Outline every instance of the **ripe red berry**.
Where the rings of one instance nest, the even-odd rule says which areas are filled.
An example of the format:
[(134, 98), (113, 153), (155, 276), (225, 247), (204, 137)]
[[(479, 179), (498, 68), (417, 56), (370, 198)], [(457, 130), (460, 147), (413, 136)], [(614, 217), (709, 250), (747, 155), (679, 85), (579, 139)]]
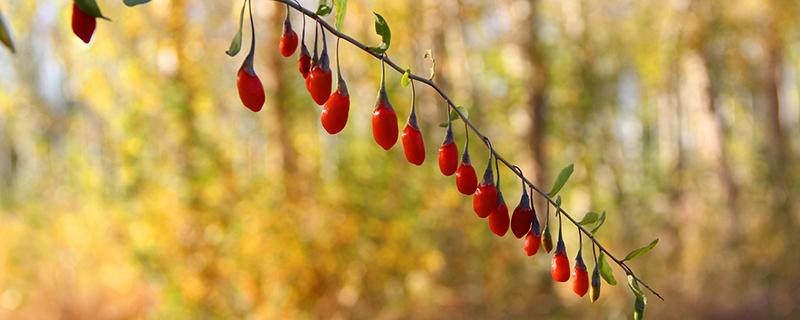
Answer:
[(246, 107), (254, 112), (257, 112), (261, 110), (265, 101), (265, 96), (264, 89), (260, 80), (256, 74), (252, 66), (252, 60), (249, 56), (238, 72), (237, 81), (237, 85), (240, 98), (242, 102)]
[(557, 245), (555, 254), (552, 259), (551, 268), (551, 276), (554, 281), (561, 282), (565, 282), (569, 280), (570, 274), (570, 268), (568, 259), (566, 255), (566, 250), (563, 242), (559, 234), (559, 239)]
[(458, 149), (453, 137), (452, 127), (448, 124), (446, 136), (439, 149), (438, 161), (440, 170), (443, 175), (449, 176), (455, 173), (458, 167)]
[(292, 29), (288, 14), (284, 22), (284, 26), (282, 35), (279, 46), (279, 50), (281, 54), (285, 57), (289, 57), (296, 51), (298, 43), (298, 37), (295, 31), (292, 30)]
[(405, 156), (408, 162), (418, 166), (424, 162), (425, 158), (425, 150), (424, 141), (421, 132), (418, 127), (415, 111), (412, 109), (408, 122), (406, 125), (402, 134), (402, 140)]
[(458, 168), (456, 172), (456, 181), (457, 187), (460, 192), (465, 195), (471, 195), (475, 193), (477, 188), (477, 178), (476, 173), (470, 161), (468, 150), (465, 149), (465, 151), (462, 157), (462, 161)]
[(580, 251), (577, 256), (572, 276), (573, 280), (573, 292), (582, 298), (587, 292), (589, 287), (588, 274), (587, 270), (582, 258)]
[(511, 221), (511, 228), (513, 233), (517, 238), (521, 238), (526, 235), (531, 227), (531, 223), (533, 219), (533, 213), (530, 204), (530, 200), (528, 194), (523, 187), (523, 194), (520, 201), (518, 205), (515, 209), (512, 216)]
[(474, 195), (473, 204), (474, 210), (479, 217), (484, 218), (488, 217), (490, 215), (497, 205), (497, 190), (494, 184), (494, 180), (492, 170), (492, 163), (490, 158), (489, 164), (484, 174), (483, 180), (480, 182)]
[(323, 107), (323, 110), (321, 114), (321, 122), (325, 130), (330, 134), (335, 134), (341, 131), (346, 125), (348, 118), (350, 101), (349, 96), (345, 82), (340, 75), (337, 90), (333, 93)]
[(96, 26), (96, 18), (88, 14), (81, 9), (76, 2), (73, 2), (71, 25), (74, 34), (80, 38), (84, 43), (89, 43), (95, 30)]
[(376, 106), (372, 116), (372, 128), (374, 140), (385, 150), (391, 149), (396, 142), (398, 137), (398, 131), (397, 116), (388, 99), (383, 82)]
[(529, 230), (527, 234), (524, 241), (524, 246), (523, 248), (527, 255), (531, 256), (535, 255), (538, 251), (540, 245), (541, 239), (541, 235), (533, 232), (533, 230)]
[(497, 196), (497, 200), (495, 209), (491, 213), (488, 218), (490, 228), (493, 233), (501, 237), (505, 235), (509, 228), (509, 215), (507, 206), (503, 198), (502, 193), (498, 191)]
[(305, 80), (307, 78), (310, 71), (311, 65), (311, 57), (309, 52), (305, 44), (306, 43), (302, 43), (299, 57), (298, 62), (298, 67), (299, 71)]

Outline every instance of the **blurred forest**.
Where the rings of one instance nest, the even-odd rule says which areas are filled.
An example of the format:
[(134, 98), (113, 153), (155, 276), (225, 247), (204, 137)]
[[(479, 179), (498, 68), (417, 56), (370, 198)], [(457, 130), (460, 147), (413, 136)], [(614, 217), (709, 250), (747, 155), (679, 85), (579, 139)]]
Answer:
[[(420, 169), (407, 163), (398, 144), (389, 153), (374, 145), (369, 120), (379, 85), (380, 63), (352, 46), (341, 44), (342, 71), (351, 93), (350, 119), (343, 133), (330, 137), (319, 124), (320, 109), (311, 101), (296, 67), (296, 57), (282, 58), (276, 49), (286, 8), (268, 0), (253, 1), (257, 35), (256, 68), (267, 89), (266, 107), (256, 115), (240, 105), (234, 79), (244, 55), (232, 59), (224, 53), (236, 30), (241, 1), (160, 0), (130, 9), (118, 1), (98, 1), (113, 22), (100, 21), (91, 45), (85, 45), (70, 31), (70, 1), (0, 1), (16, 37), (17, 54), (0, 49), (0, 319), (124, 319), (289, 318), (374, 319), (505, 318), (622, 319), (631, 317), (633, 298), (616, 266), (617, 286), (604, 285), (599, 302), (576, 298), (568, 285), (550, 281), (550, 259), (541, 253), (528, 258), (513, 235), (498, 239), (472, 211), (472, 199), (458, 194), (453, 178), (440, 175), (434, 155), (444, 135), (445, 103), (430, 89), (418, 87), (418, 113), (429, 157)], [(424, 75), (430, 66), (422, 54), (431, 48), (437, 61), (437, 81), (458, 103), (468, 107), (471, 120), (493, 139), (494, 146), (546, 189), (560, 168), (574, 161), (577, 170), (562, 193), (565, 208), (579, 217), (588, 210), (607, 210), (608, 220), (598, 236), (618, 257), (658, 236), (661, 245), (630, 265), (667, 300), (662, 302), (651, 296), (645, 316), (654, 319), (728, 319), (797, 318), (800, 314), (800, 202), (800, 27), (800, 3), (793, 0), (602, 0), (462, 0), (350, 1), (343, 30), (366, 44), (378, 44), (370, 11), (381, 12), (393, 30), (391, 57)], [(410, 109), (410, 89), (401, 87), (399, 73), (387, 77), (390, 98), (403, 123)], [(510, 170), (502, 170), (506, 200), (516, 206), (520, 189)], [(471, 149), (474, 166), (482, 172), (488, 155), (485, 148), (474, 142)], [(578, 246), (577, 234), (565, 225), (568, 255), (573, 258)], [(294, 30), (301, 31), (301, 16), (293, 11)], [(318, 1), (305, 0), (302, 5), (313, 9)], [(245, 51), (249, 46), (249, 28), (245, 28)], [(461, 149), (464, 131), (455, 131)]]

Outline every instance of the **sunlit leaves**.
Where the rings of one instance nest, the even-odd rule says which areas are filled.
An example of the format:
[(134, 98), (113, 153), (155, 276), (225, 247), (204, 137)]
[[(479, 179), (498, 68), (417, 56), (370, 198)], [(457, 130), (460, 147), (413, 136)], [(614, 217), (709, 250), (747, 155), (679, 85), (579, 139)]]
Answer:
[(553, 197), (560, 191), (570, 177), (574, 170), (574, 166), (575, 165), (571, 164), (561, 170), (561, 171), (554, 182), (550, 192), (549, 191), (549, 196)]
[(334, 4), (336, 8), (335, 22), (335, 26), (337, 30), (341, 31), (343, 23), (344, 18), (346, 14), (347, 8), (347, 0), (335, 0)]
[(111, 20), (104, 16), (103, 16), (95, 0), (75, 0), (75, 2), (82, 11), (91, 16), (108, 20)]
[(15, 46), (14, 42), (9, 23), (5, 18), (1, 11), (0, 14), (0, 41), (13, 53), (15, 53)]
[(138, 5), (147, 3), (151, 1), (152, 0), (123, 0), (123, 3), (128, 6), (131, 7)]
[(656, 239), (652, 241), (652, 242), (645, 246), (634, 250), (627, 254), (626, 257), (621, 261), (628, 261), (641, 256), (647, 253), (654, 248), (657, 244), (659, 240), (660, 239)]
[(605, 255), (603, 251), (601, 251), (598, 257), (599, 268), (601, 277), (610, 285), (616, 285), (617, 283), (616, 279), (614, 278), (613, 273), (611, 267), (606, 260)]
[(238, 31), (232, 40), (228, 50), (225, 52), (230, 56), (234, 56), (239, 53), (241, 48), (242, 34), (243, 20), (245, 7), (248, 0), (244, 0), (240, 13), (239, 26)]
[(388, 49), (390, 45), (391, 39), (391, 32), (389, 26), (385, 20), (380, 14), (373, 12), (375, 19), (375, 29), (376, 33), (382, 37), (382, 41), (380, 45), (375, 47), (370, 47), (369, 50), (376, 54), (381, 54), (385, 53)]

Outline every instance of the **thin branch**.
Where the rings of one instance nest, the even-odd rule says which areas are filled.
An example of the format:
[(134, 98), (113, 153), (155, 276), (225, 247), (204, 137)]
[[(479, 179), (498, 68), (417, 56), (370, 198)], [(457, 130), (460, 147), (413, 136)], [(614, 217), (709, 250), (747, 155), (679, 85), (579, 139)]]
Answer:
[[(457, 114), (472, 131), (476, 135), (484, 142), (498, 161), (503, 163), (507, 167), (525, 183), (557, 209), (556, 213), (560, 213), (572, 223), (596, 245), (599, 250), (603, 252), (625, 271), (626, 275), (630, 275), (657, 297), (663, 301), (664, 299), (661, 295), (638, 277), (629, 266), (627, 266), (623, 260), (617, 258), (598, 241), (591, 232), (587, 230), (582, 226), (563, 209), (556, 205), (555, 200), (525, 177), (514, 169), (515, 165), (506, 160), (495, 148), (490, 147), (489, 142), (489, 138), (482, 133), (467, 118), (457, 107), (449, 96), (435, 83), (430, 79), (417, 75), (413, 73), (409, 73), (409, 79), (423, 83), (435, 90), (447, 103), (448, 107)], [(306, 9), (292, 0), (272, 0), (274, 1), (284, 3), (312, 19), (317, 21), (321, 26), (337, 37), (345, 40), (378, 60), (382, 60), (393, 69), (403, 75), (407, 69), (401, 67), (386, 55), (377, 54), (369, 50), (368, 46), (337, 30), (314, 12)]]

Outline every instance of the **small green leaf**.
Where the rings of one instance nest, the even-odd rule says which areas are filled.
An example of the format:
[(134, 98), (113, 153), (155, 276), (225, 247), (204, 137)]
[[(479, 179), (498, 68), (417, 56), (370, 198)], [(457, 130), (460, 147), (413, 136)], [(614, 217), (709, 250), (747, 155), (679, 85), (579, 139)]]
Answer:
[(595, 234), (604, 223), (606, 218), (606, 213), (607, 212), (603, 211), (602, 212), (599, 216), (595, 225), (591, 230), (591, 234)]
[[(469, 114), (468, 109), (462, 106), (457, 106), (456, 109), (458, 109), (467, 119), (469, 116)], [(449, 116), (449, 117), (451, 121), (460, 119), (458, 113), (452, 110), (451, 109)]]
[(585, 214), (582, 219), (579, 223), (580, 225), (585, 226), (595, 223), (598, 219), (598, 215), (597, 213), (592, 211)]
[(435, 75), (435, 60), (433, 56), (432, 51), (433, 50), (429, 49), (425, 51), (424, 59), (429, 60), (430, 60), (432, 64), (430, 70), (430, 75), (429, 80), (433, 80), (433, 79)]
[(107, 20), (111, 20), (104, 16), (103, 16), (95, 0), (75, 0), (75, 2), (82, 11), (91, 16)]
[(5, 18), (1, 11), (0, 13), (0, 41), (13, 53), (15, 53), (15, 46), (9, 23)]
[(652, 241), (652, 242), (645, 246), (634, 250), (627, 254), (625, 258), (621, 261), (628, 261), (643, 255), (647, 253), (654, 248), (657, 244), (659, 240), (660, 239), (656, 239)]
[(130, 7), (132, 7), (140, 4), (144, 4), (149, 2), (152, 0), (123, 0), (124, 4)]
[(613, 272), (610, 265), (608, 263), (605, 258), (605, 255), (603, 251), (601, 251), (598, 260), (600, 272), (601, 277), (611, 286), (618, 284), (613, 275)]
[(375, 47), (370, 47), (369, 50), (376, 54), (382, 54), (386, 52), (389, 48), (391, 40), (391, 32), (389, 26), (385, 20), (380, 14), (373, 12), (375, 19), (375, 29), (376, 33), (382, 37), (382, 42), (379, 46)]
[(549, 196), (552, 197), (556, 195), (562, 188), (570, 177), (574, 170), (574, 166), (575, 165), (571, 164), (561, 170), (561, 171), (554, 182), (550, 192), (549, 191)]
[(410, 83), (410, 74), (411, 70), (409, 69), (407, 69), (403, 75), (401, 79), (401, 85), (404, 87), (408, 87)]
[(243, 19), (245, 7), (247, 0), (245, 0), (242, 7), (240, 14), (239, 25), (238, 31), (235, 36), (232, 40), (228, 50), (225, 53), (232, 57), (238, 54), (241, 48)]
[(343, 20), (346, 14), (347, 8), (347, 0), (335, 0), (336, 13), (335, 18), (335, 26), (337, 30), (341, 31), (343, 24)]

